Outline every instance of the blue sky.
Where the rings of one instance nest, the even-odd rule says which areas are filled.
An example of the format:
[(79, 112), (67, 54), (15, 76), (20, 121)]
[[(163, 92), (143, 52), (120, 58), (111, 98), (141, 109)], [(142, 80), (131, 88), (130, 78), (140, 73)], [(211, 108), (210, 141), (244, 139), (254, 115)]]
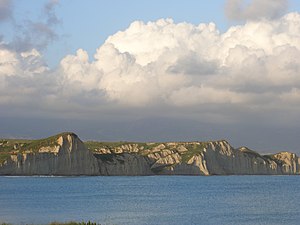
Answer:
[(298, 0), (271, 0), (159, 1), (129, 1), (29, 0), (0, 0), (0, 136), (11, 137), (40, 138), (66, 130), (75, 132), (84, 139), (150, 141), (173, 141), (226, 139), (236, 147), (245, 145), (261, 152), (284, 150), (300, 151), (298, 144), (300, 129), (300, 40), (300, 4)]

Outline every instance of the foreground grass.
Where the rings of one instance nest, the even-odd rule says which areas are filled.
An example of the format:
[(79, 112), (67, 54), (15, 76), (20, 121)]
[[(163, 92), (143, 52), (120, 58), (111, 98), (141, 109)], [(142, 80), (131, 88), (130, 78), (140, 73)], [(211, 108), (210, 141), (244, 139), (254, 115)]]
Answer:
[[(68, 222), (63, 222), (65, 223), (57, 222), (52, 222), (49, 224), (47, 225), (101, 225), (101, 224), (89, 221), (87, 222), (77, 222), (72, 221)], [(13, 224), (7, 223), (3, 223), (0, 225), (11, 225)], [(30, 225), (32, 225), (31, 223)]]
[(71, 222), (62, 223), (58, 222), (53, 222), (48, 225), (102, 225), (97, 223), (96, 223), (88, 221), (89, 222), (75, 222), (71, 221)]
[(72, 222), (61, 223), (57, 222), (53, 222), (48, 225), (100, 225), (102, 224), (98, 224), (93, 222), (87, 221), (89, 222), (76, 222), (70, 221)]

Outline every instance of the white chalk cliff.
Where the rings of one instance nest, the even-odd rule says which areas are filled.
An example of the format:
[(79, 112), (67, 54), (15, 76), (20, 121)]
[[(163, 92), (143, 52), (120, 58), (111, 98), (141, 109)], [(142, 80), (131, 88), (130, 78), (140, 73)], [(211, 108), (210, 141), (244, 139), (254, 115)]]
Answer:
[(17, 154), (12, 154), (0, 167), (0, 174), (17, 175), (94, 175), (98, 174), (98, 164), (96, 159), (90, 151), (88, 151), (83, 142), (73, 133), (66, 133), (58, 136), (50, 146), (43, 146), (36, 150), (38, 151), (26, 150)]
[(146, 143), (135, 143), (103, 144), (99, 143), (97, 148), (89, 149), (74, 133), (65, 133), (44, 140), (35, 145), (25, 145), (18, 151), (12, 151), (7, 159), (0, 163), (0, 174), (3, 175), (264, 175), (295, 175), (300, 174), (300, 160), (295, 153), (283, 152), (271, 155), (261, 155), (245, 147), (235, 149), (225, 141), (199, 142)]

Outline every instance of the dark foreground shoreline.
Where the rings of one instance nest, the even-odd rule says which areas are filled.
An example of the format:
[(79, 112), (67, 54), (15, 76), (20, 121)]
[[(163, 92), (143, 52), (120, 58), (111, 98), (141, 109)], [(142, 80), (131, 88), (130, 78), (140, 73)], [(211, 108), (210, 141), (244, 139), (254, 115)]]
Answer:
[[(84, 222), (79, 222), (72, 221), (68, 222), (52, 222), (46, 225), (101, 225), (100, 223), (90, 222), (92, 221)], [(14, 224), (8, 223), (1, 223), (1, 225), (12, 225)], [(29, 225), (33, 225), (35, 224), (31, 224)]]

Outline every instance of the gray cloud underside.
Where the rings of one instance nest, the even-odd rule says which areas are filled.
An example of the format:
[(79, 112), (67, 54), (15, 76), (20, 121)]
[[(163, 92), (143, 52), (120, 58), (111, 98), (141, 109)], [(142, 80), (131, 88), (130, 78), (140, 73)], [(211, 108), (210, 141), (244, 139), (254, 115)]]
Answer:
[(250, 20), (271, 19), (276, 19), (282, 16), (286, 11), (288, 7), (288, 0), (253, 0), (249, 2), (245, 0), (227, 0), (225, 6), (225, 13), (228, 18), (232, 20), (242, 21), (245, 20)]

